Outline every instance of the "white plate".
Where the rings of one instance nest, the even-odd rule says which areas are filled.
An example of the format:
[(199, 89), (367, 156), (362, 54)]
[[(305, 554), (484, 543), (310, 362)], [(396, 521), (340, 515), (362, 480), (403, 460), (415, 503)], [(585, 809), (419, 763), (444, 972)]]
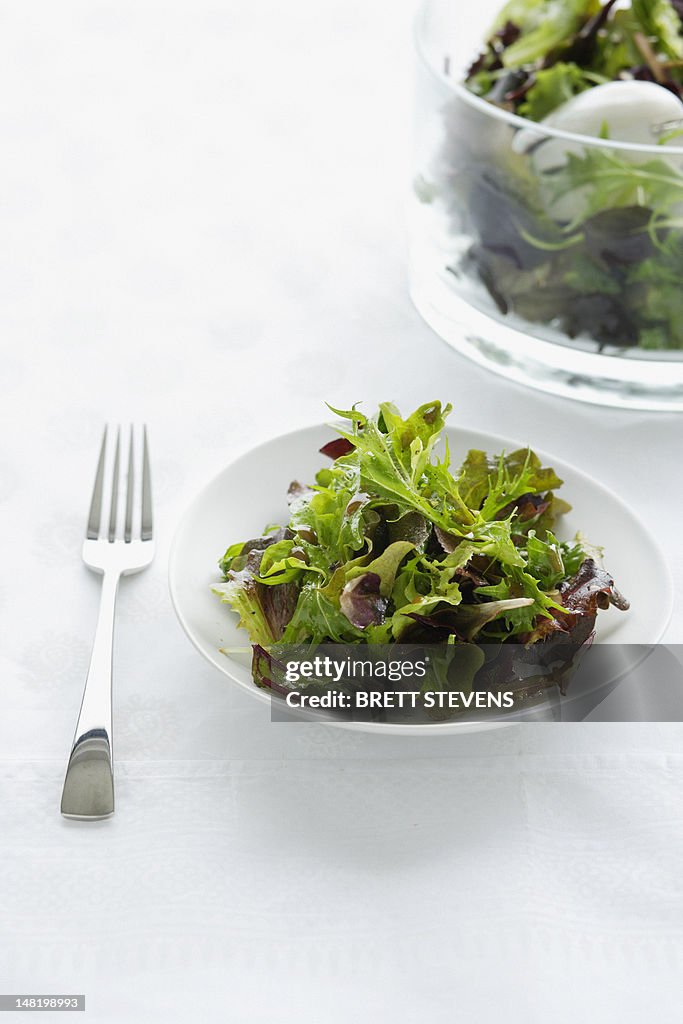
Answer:
[[(200, 653), (223, 673), (257, 699), (270, 703), (270, 693), (253, 685), (248, 654), (224, 655), (220, 648), (247, 647), (246, 633), (236, 628), (236, 616), (211, 591), (211, 585), (221, 580), (216, 563), (230, 544), (260, 535), (267, 524), (287, 522), (287, 488), (293, 479), (311, 483), (317, 470), (329, 462), (318, 449), (336, 435), (328, 425), (318, 425), (277, 437), (248, 452), (226, 467), (196, 498), (181, 521), (172, 546), (169, 573), (172, 600), (181, 625)], [(545, 464), (553, 467), (565, 483), (560, 493), (574, 506), (558, 528), (561, 539), (571, 539), (579, 529), (592, 543), (605, 547), (605, 563), (620, 589), (631, 602), (631, 610), (623, 614), (613, 607), (598, 616), (598, 640), (616, 644), (653, 645), (662, 637), (673, 607), (673, 587), (665, 559), (648, 530), (621, 500), (595, 480), (556, 457), (535, 449)], [(473, 430), (447, 428), (453, 463), (456, 467), (471, 447), (493, 453), (525, 446), (517, 442)], [(441, 734), (491, 728), (481, 723), (434, 722), (428, 724), (362, 723), (333, 723), (380, 733)]]

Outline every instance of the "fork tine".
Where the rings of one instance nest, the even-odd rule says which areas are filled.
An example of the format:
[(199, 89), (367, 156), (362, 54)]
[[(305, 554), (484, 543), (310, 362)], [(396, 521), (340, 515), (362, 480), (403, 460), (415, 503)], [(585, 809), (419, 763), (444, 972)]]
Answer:
[(141, 540), (144, 541), (151, 540), (153, 535), (152, 498), (151, 491), (151, 479), (147, 431), (146, 424), (143, 427), (143, 460), (142, 493)]
[(99, 535), (101, 520), (105, 462), (107, 439), (107, 427), (105, 426), (98, 460), (96, 474), (88, 517), (86, 534), (87, 539), (96, 540)]
[(134, 429), (131, 423), (130, 432), (129, 455), (128, 461), (127, 482), (126, 511), (124, 533), (124, 541), (128, 543), (132, 540), (133, 505), (134, 491)]
[(116, 534), (117, 508), (118, 502), (119, 469), (120, 461), (120, 426), (117, 431), (115, 454), (114, 461), (109, 523), (108, 538), (109, 542), (114, 542)]

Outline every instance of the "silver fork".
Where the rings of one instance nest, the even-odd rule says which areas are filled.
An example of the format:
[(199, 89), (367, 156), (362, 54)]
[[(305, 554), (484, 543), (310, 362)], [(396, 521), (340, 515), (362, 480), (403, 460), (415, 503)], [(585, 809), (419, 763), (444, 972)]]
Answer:
[(61, 812), (65, 817), (89, 820), (105, 818), (114, 813), (114, 793), (112, 739), (112, 661), (115, 606), (120, 576), (139, 572), (151, 564), (154, 554), (150, 467), (146, 426), (142, 432), (142, 467), (140, 488), (135, 486), (135, 431), (131, 425), (123, 524), (121, 528), (119, 512), (123, 496), (120, 488), (121, 430), (117, 428), (110, 490), (108, 496), (109, 513), (103, 528), (102, 517), (108, 432), (105, 428), (98, 461), (83, 550), (83, 560), (89, 568), (103, 576), (98, 622), (78, 720), (62, 793)]

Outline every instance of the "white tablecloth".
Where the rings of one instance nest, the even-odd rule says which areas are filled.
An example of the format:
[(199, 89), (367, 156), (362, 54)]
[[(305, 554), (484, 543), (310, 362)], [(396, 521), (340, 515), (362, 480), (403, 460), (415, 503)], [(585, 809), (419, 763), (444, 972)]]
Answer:
[[(410, 174), (410, 3), (383, 0), (248, 4), (146, 0), (2, 4), (0, 87), (2, 243), (0, 247), (0, 500), (2, 509), (0, 779), (0, 992), (85, 992), (91, 1021), (381, 1022), (601, 1022), (680, 1021), (683, 952), (682, 725), (530, 725), (450, 740), (381, 739), (314, 725), (272, 725), (265, 709), (202, 663), (174, 620), (166, 585), (166, 558), (176, 522), (199, 487), (237, 453), (274, 434), (324, 417), (322, 404), (393, 398), (405, 407), (436, 396), (452, 400), (462, 423), (538, 443), (598, 477), (633, 505), (668, 551), (679, 597), (683, 591), (681, 418), (579, 406), (509, 385), (454, 356), (423, 324), (406, 297), (403, 213)], [(57, 808), (95, 620), (98, 582), (79, 562), (80, 538), (103, 419), (150, 423), (159, 545), (153, 570), (122, 585), (116, 647), (117, 815), (91, 825), (62, 821)], [(666, 639), (683, 641), (680, 602)]]

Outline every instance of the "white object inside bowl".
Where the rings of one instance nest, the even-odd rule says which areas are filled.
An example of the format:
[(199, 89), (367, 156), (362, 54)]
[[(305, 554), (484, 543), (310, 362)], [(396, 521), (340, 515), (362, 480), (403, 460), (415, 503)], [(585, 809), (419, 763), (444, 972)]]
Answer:
[[(574, 134), (599, 138), (605, 137), (616, 142), (644, 145), (660, 145), (663, 151), (668, 144), (682, 146), (683, 136), (676, 134), (677, 129), (683, 129), (683, 104), (672, 92), (655, 83), (644, 81), (609, 82), (587, 90), (563, 104), (535, 127), (525, 128), (515, 136), (513, 147), (519, 153), (529, 153), (534, 171), (540, 175), (547, 175), (566, 164), (568, 154), (584, 155), (586, 146), (579, 141), (544, 135), (544, 126)], [(581, 189), (553, 201), (549, 194), (547, 200), (548, 213), (559, 221), (571, 221), (582, 214), (586, 189)], [(646, 162), (655, 158), (651, 152), (625, 149), (618, 149), (619, 158), (636, 163)], [(677, 170), (683, 171), (683, 161), (679, 155), (668, 159)]]

